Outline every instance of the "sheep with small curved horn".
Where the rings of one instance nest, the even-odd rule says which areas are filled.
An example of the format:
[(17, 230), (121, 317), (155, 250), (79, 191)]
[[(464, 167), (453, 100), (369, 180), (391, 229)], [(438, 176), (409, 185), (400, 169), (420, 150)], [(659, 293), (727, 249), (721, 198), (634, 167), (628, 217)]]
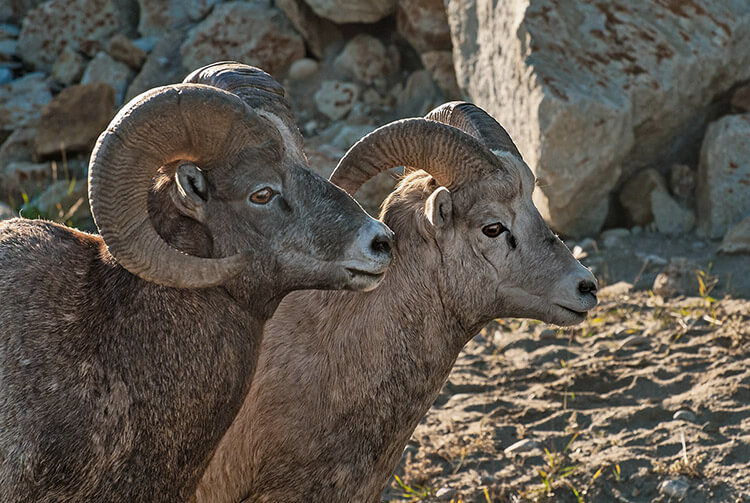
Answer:
[(296, 292), (286, 297), (268, 325), (256, 376), (240, 412), (218, 447), (192, 501), (204, 502), (378, 502), (409, 438), (439, 392), (463, 346), (491, 319), (509, 316), (535, 318), (562, 325), (579, 323), (597, 303), (595, 277), (575, 259), (562, 242), (552, 233), (531, 201), (535, 178), (504, 129), (484, 111), (468, 103), (448, 103), (430, 113), (426, 119), (408, 119), (386, 125), (360, 140), (344, 157), (330, 179), (352, 194), (368, 179), (388, 168), (404, 165), (419, 169), (406, 177), (384, 203), (381, 219), (397, 233), (396, 257), (381, 286), (372, 292)]
[(221, 63), (200, 69), (185, 83), (148, 90), (125, 106), (99, 138), (90, 161), (90, 203), (101, 237), (48, 222), (12, 219), (0, 225), (0, 502), (167, 502), (188, 501), (218, 441), (236, 413), (251, 382), (265, 323), (286, 293), (299, 288), (372, 289), (378, 284), (391, 260), (391, 231), (370, 217), (346, 193), (313, 173), (307, 166), (281, 86), (261, 70), (234, 63)]

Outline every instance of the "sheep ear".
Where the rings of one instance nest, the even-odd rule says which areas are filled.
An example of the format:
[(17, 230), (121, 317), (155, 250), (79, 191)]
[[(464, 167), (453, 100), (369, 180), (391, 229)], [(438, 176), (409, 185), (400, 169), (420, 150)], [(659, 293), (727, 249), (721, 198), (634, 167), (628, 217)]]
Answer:
[(452, 200), (450, 192), (446, 187), (438, 187), (429, 197), (425, 206), (425, 215), (429, 222), (436, 228), (441, 229), (446, 227), (451, 224), (452, 218)]
[(175, 189), (172, 193), (172, 199), (176, 206), (179, 212), (200, 222), (204, 222), (205, 210), (205, 206), (208, 199), (208, 194), (207, 183), (204, 173), (195, 165), (191, 163), (183, 163), (176, 168), (175, 181)]

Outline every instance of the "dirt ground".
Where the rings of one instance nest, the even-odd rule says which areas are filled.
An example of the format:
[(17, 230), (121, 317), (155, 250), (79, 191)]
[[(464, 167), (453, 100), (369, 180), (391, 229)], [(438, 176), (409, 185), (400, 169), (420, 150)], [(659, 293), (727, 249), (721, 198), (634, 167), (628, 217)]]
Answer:
[[(561, 330), (535, 321), (499, 320), (487, 326), (463, 351), (437, 401), (414, 433), (390, 487), (383, 494), (384, 501), (509, 502), (750, 502), (750, 255), (730, 257), (715, 254), (718, 243), (702, 242), (693, 237), (670, 239), (652, 233), (627, 237), (609, 247), (596, 246), (583, 261), (594, 268), (602, 281), (610, 286), (602, 290), (600, 304), (582, 325)], [(695, 296), (664, 299), (648, 291), (665, 260), (677, 255), (691, 258), (701, 269), (709, 284)]]

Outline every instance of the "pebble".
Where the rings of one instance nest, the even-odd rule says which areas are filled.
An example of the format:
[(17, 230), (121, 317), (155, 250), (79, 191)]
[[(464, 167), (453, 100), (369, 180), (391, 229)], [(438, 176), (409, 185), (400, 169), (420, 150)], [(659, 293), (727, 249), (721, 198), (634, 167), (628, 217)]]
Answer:
[(539, 333), (539, 339), (542, 340), (546, 340), (557, 339), (558, 335), (557, 334), (557, 330), (556, 330), (548, 328), (543, 330)]
[(585, 251), (589, 251), (596, 250), (597, 244), (596, 245), (596, 240), (590, 237), (588, 237), (581, 240), (578, 244), (578, 245), (581, 249)]
[(635, 347), (640, 346), (649, 342), (649, 338), (642, 335), (631, 335), (622, 341), (618, 347), (618, 349), (621, 349), (629, 347)]
[(631, 234), (629, 229), (623, 228), (613, 228), (603, 231), (601, 234), (601, 239), (604, 246), (608, 248), (615, 246), (623, 239), (629, 237)]
[(678, 410), (678, 411), (674, 413), (673, 418), (675, 420), (681, 420), (691, 422), (695, 422), (697, 416), (692, 412), (688, 410)]
[(457, 491), (453, 488), (445, 487), (441, 487), (436, 491), (435, 495), (438, 500), (445, 501), (451, 500), (455, 495)]
[(312, 76), (313, 75), (318, 72), (320, 64), (316, 60), (309, 58), (303, 58), (293, 62), (288, 71), (288, 77), (292, 80), (302, 80)]
[(537, 447), (537, 443), (531, 439), (523, 439), (516, 442), (503, 450), (506, 455), (518, 454), (516, 453), (527, 452)]
[(11, 69), (4, 67), (0, 67), (0, 85), (2, 85), (11, 82), (13, 79), (13, 73)]
[(666, 495), (670, 497), (675, 497), (679, 499), (684, 498), (686, 494), (689, 487), (689, 483), (682, 479), (668, 479), (670, 480), (665, 480), (660, 484), (658, 488), (661, 493)]

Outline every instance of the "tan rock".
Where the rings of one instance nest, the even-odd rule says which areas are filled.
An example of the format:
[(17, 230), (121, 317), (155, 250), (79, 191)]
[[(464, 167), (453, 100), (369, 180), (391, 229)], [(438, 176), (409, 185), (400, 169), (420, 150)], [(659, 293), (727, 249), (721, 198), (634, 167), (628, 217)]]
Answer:
[(51, 70), (51, 77), (56, 81), (66, 86), (69, 86), (79, 82), (86, 64), (86, 60), (80, 52), (67, 45), (59, 54)]
[(117, 34), (110, 39), (107, 50), (110, 55), (116, 60), (125, 64), (133, 70), (138, 71), (142, 66), (148, 55), (144, 50), (136, 46), (135, 44), (122, 34)]
[(133, 72), (128, 66), (121, 62), (114, 59), (108, 54), (102, 51), (98, 53), (88, 64), (81, 79), (81, 84), (87, 84), (95, 82), (100, 82), (108, 84), (115, 90), (115, 107), (122, 105), (125, 93), (128, 85), (133, 76)]
[(738, 112), (750, 112), (750, 83), (742, 86), (735, 90), (732, 96), (731, 102), (731, 106)]
[(397, 10), (397, 30), (419, 53), (430, 51), (450, 51), (452, 46), (449, 26), (444, 4), (442, 0), (399, 0)]
[(213, 62), (223, 60), (233, 60), (256, 66), (275, 76), (287, 70), (291, 63), (303, 57), (305, 53), (303, 41), (279, 10), (274, 8), (266, 8), (255, 4), (243, 2), (232, 2), (218, 5), (208, 17), (190, 32), (181, 49), (183, 65), (185, 69), (192, 70)]
[(389, 62), (385, 46), (377, 38), (364, 34), (359, 34), (350, 40), (334, 61), (334, 68), (344, 76), (368, 85), (379, 79), (383, 79), (390, 73)]
[(434, 81), (440, 88), (448, 100), (456, 100), (461, 99), (461, 94), (457, 84), (455, 72), (453, 64), (453, 56), (451, 51), (429, 51), (421, 54), (422, 63), (426, 70), (431, 74)]
[(668, 264), (662, 272), (658, 274), (654, 282), (652, 290), (656, 294), (666, 298), (673, 297), (677, 295), (695, 296), (699, 294), (699, 287), (698, 276), (699, 266), (686, 258), (678, 257), (674, 257)]
[(346, 23), (373, 23), (391, 14), (395, 11), (397, 0), (305, 0), (317, 15), (339, 24)]
[(71, 151), (84, 151), (90, 149), (99, 135), (106, 127), (114, 115), (115, 95), (113, 88), (109, 85), (104, 83), (93, 83), (72, 86), (65, 89), (51, 102), (44, 108), (35, 139), (35, 148), (38, 155), (56, 154), (62, 150)]
[(356, 84), (331, 80), (327, 80), (322, 82), (321, 86), (314, 96), (314, 100), (319, 111), (328, 117), (333, 120), (338, 120), (346, 116), (359, 98), (360, 90)]
[(730, 254), (750, 254), (750, 216), (748, 216), (738, 224), (729, 230), (723, 239), (719, 249), (720, 252)]
[(620, 202), (627, 212), (631, 225), (645, 225), (649, 223), (653, 220), (653, 215), (651, 204), (650, 195), (652, 191), (657, 190), (667, 193), (667, 188), (666, 183), (662, 175), (654, 169), (649, 168), (641, 171), (625, 183), (619, 195)]
[(311, 53), (319, 59), (323, 58), (325, 47), (331, 43), (341, 38), (341, 33), (338, 27), (332, 22), (319, 16), (302, 0), (276, 0), (275, 5), (283, 11), (295, 28), (305, 41)]

